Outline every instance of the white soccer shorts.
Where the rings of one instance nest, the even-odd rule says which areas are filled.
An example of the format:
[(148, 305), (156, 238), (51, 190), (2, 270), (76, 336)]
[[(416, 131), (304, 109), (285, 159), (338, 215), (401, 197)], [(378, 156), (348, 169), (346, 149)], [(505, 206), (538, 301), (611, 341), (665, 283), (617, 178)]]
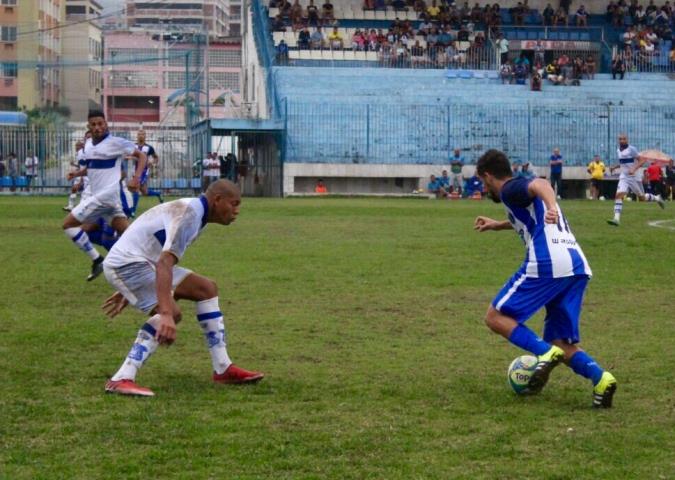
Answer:
[(82, 195), (80, 203), (72, 210), (71, 214), (81, 223), (96, 223), (99, 218), (103, 218), (107, 223), (111, 224), (113, 219), (119, 217), (126, 218), (129, 210), (129, 206), (133, 204), (132, 196), (124, 184), (120, 184), (107, 189), (102, 192), (90, 196)]
[(617, 193), (626, 193), (631, 192), (639, 196), (644, 196), (644, 191), (642, 183), (637, 177), (633, 176), (629, 176), (627, 177), (620, 177), (617, 189)]
[[(108, 282), (129, 301), (131, 305), (147, 314), (157, 305), (156, 278), (155, 266), (148, 262), (135, 262), (119, 267), (109, 267), (104, 262), (104, 274)], [(173, 270), (172, 291), (193, 271), (174, 265)]]

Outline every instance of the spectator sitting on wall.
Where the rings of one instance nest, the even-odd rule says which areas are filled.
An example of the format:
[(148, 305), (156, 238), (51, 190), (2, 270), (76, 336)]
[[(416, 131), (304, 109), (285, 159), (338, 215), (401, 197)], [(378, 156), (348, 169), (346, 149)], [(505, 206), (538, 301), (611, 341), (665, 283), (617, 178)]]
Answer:
[(322, 49), (324, 40), (322, 30), (321, 32), (321, 27), (317, 27), (315, 31), (310, 35), (310, 45), (312, 49)]
[(525, 70), (529, 70), (530, 64), (529, 60), (522, 51), (521, 53), (516, 59), (514, 62), (515, 65), (522, 65), (527, 69)]
[(577, 10), (575, 14), (575, 19), (577, 28), (578, 27), (587, 27), (588, 13), (582, 3)]
[(297, 44), (299, 49), (303, 49), (305, 50), (309, 49), (310, 45), (310, 33), (307, 27), (304, 27), (300, 32), (298, 38)]
[(315, 187), (314, 192), (318, 194), (324, 194), (328, 193), (327, 188), (324, 183), (323, 179), (318, 179), (317, 183)]
[(442, 187), (448, 193), (451, 189), (451, 180), (449, 176), (448, 177), (448, 173), (447, 169), (442, 171), (442, 176), (438, 178), (437, 179), (438, 182), (440, 187)]
[(470, 33), (468, 30), (466, 24), (462, 24), (457, 34), (457, 41), (464, 42), (470, 41), (469, 40)]
[(623, 81), (626, 68), (625, 61), (621, 55), (616, 55), (612, 61), (612, 65), (611, 69), (612, 75), (612, 79), (615, 79), (618, 74), (620, 78)]
[(551, 83), (555, 85), (559, 85), (563, 82), (564, 78), (561, 72), (561, 70), (557, 64), (557, 62), (553, 61), (546, 67), (546, 77)]
[(542, 89), (542, 77), (538, 70), (535, 69), (532, 75), (531, 80), (531, 90), (534, 91), (541, 91)]
[(427, 186), (427, 191), (430, 193), (435, 194), (437, 198), (445, 198), (447, 195), (447, 191), (441, 187), (435, 175), (431, 175), (430, 180)]
[(473, 197), (477, 193), (483, 194), (483, 183), (477, 175), (474, 175), (468, 179), (465, 183), (464, 188), (465, 186), (464, 197)]
[(357, 51), (364, 51), (366, 48), (366, 39), (361, 31), (362, 30), (357, 29), (354, 33), (352, 37), (352, 50)]
[(553, 19), (553, 26), (568, 26), (568, 16), (564, 9), (560, 8), (556, 11), (556, 12)]
[(288, 64), (289, 56), (289, 48), (283, 38), (277, 46), (277, 59), (279, 64), (284, 65)]
[(514, 75), (516, 83), (516, 84), (521, 85), (525, 85), (526, 83), (527, 78), (528, 74), (526, 67), (522, 64), (517, 64), (515, 67), (514, 71)]
[(509, 61), (508, 60), (503, 64), (501, 65), (500, 70), (500, 77), (503, 85), (505, 83), (511, 84), (513, 80), (513, 74), (514, 76), (513, 70)]
[(420, 44), (418, 40), (416, 40), (414, 45), (410, 48), (411, 60), (411, 64), (413, 67), (422, 65), (428, 62), (426, 57), (424, 48)]
[(497, 41), (495, 42), (499, 52), (500, 52), (500, 60), (501, 64), (507, 63), (508, 59), (509, 43), (507, 39), (502, 35), (504, 34), (499, 34)]
[(585, 73), (588, 79), (594, 79), (595, 74), (596, 70), (596, 63), (595, 58), (593, 55), (589, 54), (586, 59), (584, 67)]
[(344, 43), (342, 35), (339, 32), (337, 27), (334, 27), (332, 32), (328, 37), (329, 45), (332, 50), (342, 50), (344, 47)]
[(530, 163), (528, 162), (523, 163), (523, 164), (519, 173), (519, 176), (524, 177), (528, 179), (535, 178), (535, 176), (534, 172), (530, 170)]

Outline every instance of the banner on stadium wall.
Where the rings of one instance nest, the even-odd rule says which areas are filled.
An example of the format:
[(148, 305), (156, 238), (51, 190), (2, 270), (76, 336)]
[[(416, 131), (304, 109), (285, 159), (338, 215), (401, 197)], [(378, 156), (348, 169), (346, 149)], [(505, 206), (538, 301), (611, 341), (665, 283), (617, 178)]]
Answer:
[[(561, 41), (541, 40), (541, 45), (547, 50), (594, 50), (598, 47), (594, 47), (592, 42), (580, 41)], [(514, 41), (510, 42), (514, 47), (515, 50), (533, 50), (537, 44), (537, 40), (523, 40), (519, 41)]]

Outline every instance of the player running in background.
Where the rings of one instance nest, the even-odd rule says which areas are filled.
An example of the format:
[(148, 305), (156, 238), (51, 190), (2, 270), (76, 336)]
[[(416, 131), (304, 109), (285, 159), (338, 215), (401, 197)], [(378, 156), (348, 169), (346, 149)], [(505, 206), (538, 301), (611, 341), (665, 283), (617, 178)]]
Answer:
[[(617, 385), (615, 378), (577, 345), (580, 340), (579, 321), (584, 292), (592, 273), (588, 263), (556, 201), (556, 195), (550, 184), (542, 179), (513, 178), (510, 164), (505, 154), (496, 150), (489, 150), (479, 159), (476, 167), (477, 175), (482, 179), (494, 201), (504, 203), (508, 220), (500, 221), (481, 216), (476, 218), (474, 228), (479, 231), (514, 229), (526, 244), (526, 257), (521, 267), (502, 288), (489, 307), (486, 317), (487, 326), (513, 344), (537, 356), (538, 362), (528, 384), (528, 393), (539, 393), (545, 385), (553, 368), (563, 361), (576, 373), (593, 382), (593, 407), (610, 408)], [(525, 326), (525, 322), (542, 307), (546, 307), (543, 339)]]
[(197, 319), (205, 337), (212, 360), (214, 382), (228, 384), (253, 383), (263, 379), (263, 373), (246, 371), (234, 365), (228, 356), (224, 323), (219, 304), (217, 287), (214, 281), (176, 265), (187, 249), (200, 235), (207, 223), (229, 224), (235, 220), (239, 212), (241, 197), (238, 187), (227, 180), (218, 180), (210, 185), (205, 194), (197, 198), (185, 198), (154, 207), (140, 216), (119, 239), (106, 258), (104, 268), (106, 279), (118, 291), (106, 300), (103, 308), (109, 316), (114, 317), (129, 303), (150, 316), (138, 333), (137, 337), (120, 369), (105, 385), (106, 392), (126, 395), (153, 396), (152, 390), (136, 385), (135, 380), (138, 371), (160, 344), (171, 345), (176, 337), (176, 325), (181, 319), (181, 312), (175, 300), (185, 299), (196, 302)]
[(79, 249), (86, 253), (92, 260), (91, 272), (86, 281), (94, 280), (102, 271), (103, 258), (92, 244), (85, 230), (81, 228), (83, 224), (97, 223), (101, 217), (118, 233), (122, 233), (129, 225), (125, 212), (131, 199), (121, 178), (121, 163), (126, 156), (131, 155), (138, 159), (135, 175), (128, 183), (129, 190), (134, 191), (138, 189), (140, 177), (146, 162), (146, 155), (136, 149), (133, 143), (125, 139), (110, 135), (104, 115), (101, 111), (92, 111), (88, 117), (88, 126), (92, 136), (84, 145), (85, 167), (77, 172), (69, 172), (68, 179), (85, 175), (89, 177), (91, 196), (81, 201), (66, 217), (63, 222), (63, 230)]
[(146, 154), (148, 160), (140, 179), (140, 191), (132, 192), (133, 201), (133, 205), (131, 209), (131, 218), (135, 217), (136, 211), (139, 201), (141, 193), (146, 196), (154, 196), (158, 197), (159, 203), (163, 203), (163, 199), (160, 190), (156, 190), (148, 188), (149, 170), (150, 166), (157, 166), (159, 162), (159, 157), (154, 148), (150, 145), (145, 143), (146, 139), (145, 131), (139, 130), (137, 133), (137, 139), (136, 148), (140, 151)]
[(634, 146), (629, 144), (627, 135), (622, 133), (618, 137), (619, 148), (617, 150), (619, 164), (610, 167), (610, 173), (617, 169), (620, 169), (620, 176), (615, 197), (614, 213), (614, 217), (606, 222), (614, 226), (620, 226), (620, 218), (623, 206), (623, 200), (628, 192), (632, 192), (638, 197), (639, 201), (656, 202), (661, 208), (665, 208), (665, 203), (660, 195), (645, 194), (641, 180), (635, 175), (647, 160), (640, 157), (638, 151)]
[[(72, 179), (71, 192), (69, 197), (67, 206), (63, 206), (63, 210), (70, 212), (74, 207), (75, 200), (78, 192), (82, 192), (88, 185), (88, 178), (85, 176), (77, 176)], [(76, 172), (83, 168), (85, 163), (83, 150), (84, 142), (80, 140), (78, 140), (75, 145), (76, 153), (76, 162), (70, 162), (70, 166), (74, 168), (73, 172)]]

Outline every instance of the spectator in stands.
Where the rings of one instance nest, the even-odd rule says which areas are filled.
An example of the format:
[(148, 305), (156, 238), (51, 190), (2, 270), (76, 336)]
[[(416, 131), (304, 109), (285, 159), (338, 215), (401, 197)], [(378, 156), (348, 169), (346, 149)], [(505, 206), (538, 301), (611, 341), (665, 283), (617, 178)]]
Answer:
[(325, 186), (324, 182), (321, 178), (317, 180), (317, 184), (315, 186), (314, 192), (318, 194), (326, 194), (328, 193), (326, 185)]
[(371, 10), (375, 10), (375, 0), (364, 0), (362, 8), (365, 11)]
[(606, 170), (605, 164), (602, 161), (600, 155), (596, 154), (588, 165), (587, 170), (591, 177), (591, 181), (590, 192), (591, 196), (590, 199), (599, 199), (602, 184), (601, 183), (604, 177)]
[(289, 48), (285, 41), (282, 39), (276, 48), (277, 50), (277, 60), (279, 65), (287, 65), (289, 58)]
[(393, 8), (395, 12), (402, 11), (408, 11), (408, 9), (404, 0), (394, 0), (391, 2), (392, 8)]
[(562, 81), (562, 77), (560, 74), (560, 70), (558, 66), (556, 61), (554, 60), (546, 66), (545, 73), (546, 71), (546, 77), (551, 83), (555, 85), (559, 85)]
[(578, 27), (587, 27), (588, 16), (588, 12), (586, 11), (585, 7), (582, 3), (577, 10), (575, 14), (575, 19), (577, 28)]
[(516, 84), (521, 85), (525, 85), (527, 80), (528, 74), (528, 70), (523, 63), (519, 63), (515, 65), (513, 75), (515, 79)]
[(502, 84), (506, 83), (511, 84), (513, 81), (514, 73), (511, 65), (508, 60), (500, 66), (500, 76)]
[(545, 62), (545, 48), (541, 41), (542, 40), (537, 40), (533, 50), (534, 50), (534, 62), (532, 63), (540, 63), (543, 65)]
[(427, 20), (426, 19), (428, 18), (426, 12), (426, 8), (427, 8), (425, 3), (424, 0), (415, 0), (413, 4), (413, 7), (414, 11), (418, 14), (419, 18)]
[(396, 59), (397, 65), (401, 66), (406, 65), (406, 60), (407, 62), (409, 56), (409, 52), (406, 46), (399, 40), (394, 45), (393, 51)]
[(523, 6), (522, 2), (518, 2), (517, 5), (510, 9), (510, 13), (512, 17), (514, 25), (518, 26), (522, 26), (524, 24), (525, 10)]
[(416, 40), (414, 45), (411, 47), (410, 51), (411, 61), (411, 65), (413, 68), (425, 65), (428, 61), (425, 53), (425, 49), (420, 45), (419, 40)]
[(529, 71), (530, 67), (530, 63), (529, 60), (525, 55), (524, 51), (521, 51), (520, 55), (515, 59), (514, 63), (516, 66), (521, 65), (522, 65)]
[(432, 48), (437, 46), (439, 41), (439, 37), (438, 32), (436, 28), (433, 28), (426, 38), (427, 47)]
[(438, 46), (446, 47), (453, 41), (453, 37), (448, 24), (439, 33), (437, 38), (437, 42)]
[(629, 26), (625, 33), (622, 36), (624, 46), (627, 46), (632, 48), (636, 39), (637, 35), (633, 27)]
[(614, 4), (614, 6), (611, 2), (607, 9), (608, 16), (611, 16), (611, 21), (612, 25), (616, 28), (623, 26), (624, 14), (625, 11), (623, 6), (618, 4)]
[(330, 35), (329, 33), (328, 39), (329, 45), (331, 50), (342, 50), (344, 47), (344, 40), (337, 27), (334, 27)]
[(427, 7), (426, 11), (429, 19), (433, 21), (437, 21), (440, 14), (440, 9), (436, 4), (436, 0), (432, 0), (432, 4), (431, 5)]
[(563, 157), (561, 156), (559, 148), (554, 148), (549, 162), (550, 168), (550, 182), (552, 187), (556, 193), (558, 199), (561, 199), (562, 187)]
[(638, 5), (638, 6), (633, 15), (633, 22), (638, 25), (642, 25), (646, 23), (646, 13), (642, 6), (643, 5)]
[(286, 30), (286, 25), (280, 13), (274, 19), (271, 26), (273, 32), (285, 32)]
[(457, 41), (461, 42), (465, 42), (469, 41), (470, 33), (467, 28), (466, 24), (462, 24), (457, 34)]
[(334, 8), (330, 1), (331, 0), (325, 0), (325, 2), (322, 6), (322, 19), (325, 24), (329, 24), (335, 21), (334, 12)]
[(569, 14), (569, 9), (571, 4), (571, 0), (560, 0), (559, 8), (567, 15)]
[(675, 200), (675, 171), (674, 162), (672, 158), (665, 168), (665, 187), (664, 198), (667, 199)]
[(474, 7), (471, 10), (470, 18), (472, 23), (477, 24), (482, 23), (484, 19), (483, 9), (480, 7), (479, 3), (475, 3)]
[(300, 6), (299, 0), (295, 0), (290, 9), (290, 17), (292, 24), (301, 23), (303, 18), (303, 9), (301, 4)]
[(453, 154), (450, 158), (451, 172), (451, 191), (453, 192), (457, 191), (461, 194), (463, 182), (462, 170), (465, 163), (464, 158), (461, 154), (461, 150), (459, 148), (455, 148)]
[(546, 26), (552, 26), (554, 22), (555, 12), (555, 11), (549, 2), (542, 13), (542, 17), (543, 25)]
[(664, 193), (663, 184), (663, 174), (661, 166), (657, 162), (653, 162), (647, 167), (646, 171), (651, 189), (651, 193), (655, 195), (660, 195), (663, 197)]
[(314, 0), (310, 0), (310, 1), (306, 9), (306, 15), (305, 15), (308, 20), (308, 24), (312, 26), (318, 27), (320, 23), (318, 7), (314, 4)]
[(586, 59), (585, 63), (584, 64), (584, 72), (586, 75), (588, 79), (594, 79), (595, 74), (596, 70), (596, 64), (595, 57), (591, 54), (589, 54)]
[(297, 44), (299, 49), (303, 49), (306, 50), (310, 48), (310, 33), (307, 27), (304, 27), (300, 32), (298, 38)]
[(503, 34), (500, 33), (496, 42), (495, 43), (497, 47), (500, 54), (500, 62), (502, 65), (508, 62), (509, 41), (505, 38)]
[(477, 48), (481, 49), (484, 48), (485, 44), (485, 38), (483, 33), (478, 31), (475, 35), (473, 45)]
[(315, 31), (310, 35), (310, 45), (312, 49), (322, 49), (324, 45), (324, 37), (322, 32), (321, 27), (317, 27)]
[(571, 85), (580, 86), (581, 79), (585, 72), (585, 64), (581, 57), (577, 56), (574, 60), (572, 64)]
[(611, 69), (613, 79), (616, 79), (616, 76), (619, 75), (621, 80), (623, 80), (626, 69), (626, 65), (623, 58), (619, 53), (613, 57)]
[(352, 37), (351, 48), (355, 51), (366, 51), (366, 39), (360, 29), (356, 29)]
[(431, 175), (430, 180), (427, 186), (427, 191), (430, 193), (435, 194), (437, 198), (445, 198), (448, 192), (440, 186), (439, 182), (435, 175)]
[(554, 16), (553, 22), (553, 26), (568, 26), (568, 15), (563, 8), (558, 8)]

